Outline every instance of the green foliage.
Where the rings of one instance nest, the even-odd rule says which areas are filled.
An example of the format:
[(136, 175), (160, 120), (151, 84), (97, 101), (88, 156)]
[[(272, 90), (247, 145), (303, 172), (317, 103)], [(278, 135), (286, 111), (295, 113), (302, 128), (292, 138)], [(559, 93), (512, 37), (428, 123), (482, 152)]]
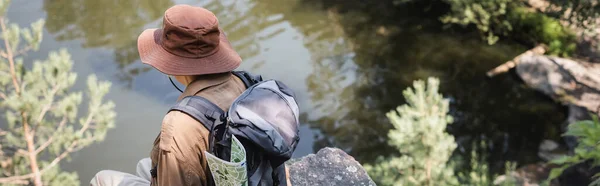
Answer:
[(472, 25), (476, 26), (484, 39), (490, 44), (495, 44), (501, 36), (514, 39), (532, 46), (543, 43), (549, 46), (549, 54), (561, 56), (569, 56), (576, 50), (575, 36), (572, 32), (561, 24), (558, 19), (549, 16), (542, 13), (530, 11), (524, 5), (521, 0), (500, 0), (490, 1), (468, 0), (443, 0), (451, 6), (451, 11), (446, 15), (441, 18), (442, 22), (449, 24), (455, 24), (465, 26)]
[(517, 168), (517, 163), (513, 162), (508, 162), (508, 161), (504, 163), (504, 175), (500, 176), (496, 176), (496, 178), (493, 183), (489, 183), (489, 185), (512, 186), (517, 185), (519, 185), (518, 182), (517, 178), (514, 177), (516, 168)]
[[(0, 53), (0, 109), (4, 112), (7, 125), (0, 129), (0, 185), (8, 184), (63, 185), (79, 185), (77, 173), (69, 173), (60, 171), (59, 162), (64, 159), (68, 158), (69, 154), (79, 150), (95, 142), (103, 140), (108, 129), (113, 128), (115, 115), (114, 108), (114, 103), (103, 99), (110, 89), (111, 83), (98, 81), (95, 75), (90, 75), (87, 79), (87, 89), (84, 93), (70, 90), (77, 80), (77, 74), (72, 71), (73, 62), (69, 53), (64, 49), (50, 52), (47, 59), (34, 61), (30, 69), (24, 68), (23, 59), (19, 56), (31, 51), (37, 51), (42, 40), (42, 35), (44, 20), (40, 20), (31, 24), (30, 28), (22, 28), (15, 24), (6, 24), (7, 20), (2, 15), (0, 22), (2, 29), (1, 34), (4, 46)], [(0, 1), (0, 11), (4, 13), (9, 1)], [(87, 109), (79, 109), (81, 104), (87, 105)], [(26, 176), (23, 179), (17, 176)], [(83, 115), (80, 111), (86, 111)]]
[[(477, 153), (477, 146), (473, 145), (471, 152), (471, 156), (470, 165), (471, 170), (468, 172), (462, 172), (458, 173), (458, 177), (465, 186), (487, 186), (492, 185), (493, 180), (489, 173), (489, 169), (487, 164), (485, 160), (487, 157), (487, 153)], [(486, 146), (485, 141), (481, 141), (480, 148), (485, 149)]]
[[(389, 139), (388, 143), (400, 152), (401, 157), (379, 157), (375, 164), (363, 166), (369, 174), (378, 185), (438, 185), (442, 186), (451, 185), (485, 186), (496, 185), (494, 178), (498, 175), (492, 176), (486, 163), (487, 155), (485, 142), (480, 143), (480, 149), (484, 149), (482, 153), (477, 153), (475, 144), (471, 152), (470, 169), (465, 172), (455, 172), (458, 159), (450, 159), (457, 145), (453, 136), (445, 132), (447, 125), (453, 122), (452, 117), (448, 115), (449, 107), (449, 101), (438, 93), (440, 79), (429, 77), (426, 84), (423, 80), (413, 81), (413, 87), (402, 91), (407, 103), (388, 113), (387, 116), (394, 127), (388, 134)], [(507, 162), (505, 178), (500, 185), (515, 185), (515, 180), (510, 176), (516, 167), (515, 163)]]
[[(42, 175), (42, 180), (43, 178), (44, 185), (53, 186), (78, 186), (79, 184), (79, 180), (78, 176), (76, 172), (67, 172), (60, 170), (60, 166), (54, 166), (48, 170)], [(47, 166), (47, 163), (46, 165), (43, 166)]]
[[(561, 175), (564, 170), (572, 166), (583, 162), (589, 160), (592, 162), (592, 166), (596, 166), (600, 165), (600, 152), (599, 148), (600, 140), (600, 123), (597, 116), (593, 115), (593, 120), (588, 120), (576, 122), (569, 125), (567, 131), (564, 135), (567, 136), (572, 136), (578, 138), (578, 143), (573, 155), (567, 156), (563, 156), (559, 158), (553, 160), (549, 163), (560, 165), (560, 167), (552, 169), (548, 180), (554, 179)], [(597, 185), (600, 181), (600, 175), (594, 175), (595, 181), (590, 185)]]
[(576, 49), (575, 36), (573, 32), (567, 29), (557, 20), (541, 13), (533, 12), (529, 11), (524, 8), (515, 8), (509, 14), (508, 19), (515, 29), (512, 32), (511, 37), (531, 45), (536, 45), (540, 43), (544, 43), (548, 45), (549, 49), (548, 53), (552, 55), (565, 56), (571, 55)]
[(499, 0), (491, 1), (469, 0), (443, 0), (447, 3), (451, 5), (451, 12), (441, 18), (442, 22), (456, 24), (464, 26), (471, 25), (475, 25), (482, 34), (482, 36), (489, 44), (493, 44), (497, 42), (499, 38), (498, 35), (507, 35), (512, 29), (511, 23), (506, 19), (507, 11), (515, 5), (518, 0)]
[[(488, 0), (484, 1), (478, 0), (440, 0), (438, 1), (449, 5), (451, 10), (439, 19), (444, 23), (465, 26), (475, 26), (482, 37), (485, 40), (491, 45), (497, 43), (501, 37), (512, 39), (533, 46), (540, 44), (545, 44), (549, 46), (548, 54), (566, 57), (572, 55), (576, 49), (576, 37), (574, 31), (564, 26), (561, 21), (574, 26), (578, 29), (583, 29), (585, 34), (597, 35), (598, 21), (600, 17), (600, 0), (549, 0), (549, 7), (543, 7), (545, 11), (534, 11), (533, 8), (526, 5), (524, 0)], [(396, 2), (403, 3), (410, 2), (416, 0), (400, 0)]]
[[(517, 163), (515, 162), (505, 162), (505, 171), (504, 175), (512, 175), (513, 172), (516, 171), (517, 165)], [(517, 185), (517, 180), (514, 178), (512, 177), (502, 183), (502, 186), (512, 186)]]
[(389, 132), (388, 136), (390, 145), (396, 147), (402, 155), (399, 157), (386, 158), (380, 157), (375, 165), (366, 165), (365, 168), (379, 185), (456, 185), (459, 181), (455, 178), (453, 167), (448, 165), (447, 162), (452, 154), (456, 146), (453, 136), (445, 132), (447, 124), (452, 122), (452, 118), (447, 115), (449, 104), (448, 100), (443, 98), (438, 92), (439, 80), (436, 78), (428, 78), (427, 84), (420, 80), (414, 82), (413, 87), (406, 90), (403, 93), (407, 103), (399, 107), (394, 111), (388, 113), (387, 116), (395, 128)]
[[(516, 179), (511, 176), (513, 172), (516, 168), (516, 163), (512, 162), (505, 162), (505, 170), (504, 175), (491, 174), (486, 160), (487, 158), (487, 147), (485, 141), (481, 141), (479, 148), (474, 144), (471, 151), (470, 170), (463, 172), (458, 172), (458, 177), (461, 183), (460, 185), (469, 186), (488, 186), (493, 185), (508, 186), (512, 186), (517, 185)], [(483, 149), (481, 152), (477, 152), (477, 149)]]

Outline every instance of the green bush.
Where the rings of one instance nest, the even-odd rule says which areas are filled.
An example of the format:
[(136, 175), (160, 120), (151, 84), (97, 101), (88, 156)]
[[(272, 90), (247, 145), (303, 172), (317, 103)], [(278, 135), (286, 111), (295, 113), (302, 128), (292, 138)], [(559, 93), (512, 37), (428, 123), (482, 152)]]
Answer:
[(496, 43), (499, 39), (498, 35), (504, 36), (509, 34), (512, 29), (511, 23), (506, 19), (507, 13), (514, 5), (519, 0), (497, 0), (491, 1), (469, 0), (444, 0), (444, 2), (448, 3), (451, 8), (450, 12), (441, 18), (441, 21), (447, 24), (456, 24), (464, 26), (472, 25), (476, 26), (482, 36), (490, 45)]
[(510, 176), (516, 168), (516, 163), (512, 162), (505, 162), (505, 170), (504, 174), (501, 178), (496, 174), (492, 175), (487, 164), (487, 152), (485, 151), (487, 148), (485, 141), (482, 141), (479, 146), (479, 149), (484, 149), (479, 154), (476, 149), (478, 149), (476, 145), (473, 145), (471, 152), (471, 159), (469, 163), (469, 170), (458, 173), (458, 178), (461, 183), (460, 186), (487, 186), (494, 185), (509, 186), (513, 186), (517, 184), (516, 180)]
[[(375, 164), (363, 166), (378, 185), (404, 185), (425, 186), (432, 185), (439, 186), (454, 185), (485, 186), (492, 185), (494, 180), (488, 169), (485, 153), (479, 156), (474, 147), (472, 152), (469, 170), (457, 173), (455, 169), (461, 160), (451, 159), (453, 152), (457, 146), (453, 136), (445, 132), (447, 125), (451, 123), (453, 119), (448, 114), (450, 102), (438, 93), (439, 85), (439, 79), (430, 77), (426, 83), (421, 80), (414, 81), (413, 87), (404, 90), (403, 94), (407, 103), (388, 113), (387, 116), (394, 127), (388, 134), (390, 145), (394, 147), (400, 152), (401, 156), (397, 157), (379, 157)], [(514, 182), (506, 179), (501, 185), (509, 185)], [(482, 147), (485, 147), (485, 143), (481, 143)]]
[(388, 133), (389, 141), (390, 145), (396, 147), (402, 155), (399, 157), (386, 158), (380, 157), (375, 165), (366, 165), (365, 168), (378, 185), (413, 185), (417, 186), (432, 185), (456, 185), (459, 181), (455, 178), (453, 167), (448, 165), (447, 163), (457, 145), (454, 140), (454, 137), (445, 132), (447, 124), (452, 123), (452, 118), (447, 114), (449, 107), (449, 101), (443, 98), (438, 92), (439, 80), (436, 78), (429, 78), (426, 83), (420, 80), (414, 82), (414, 88), (409, 88), (403, 92), (407, 104), (400, 106), (394, 111), (388, 113), (387, 116), (395, 128)]
[(542, 43), (549, 46), (548, 54), (560, 56), (569, 56), (576, 50), (576, 38), (573, 32), (562, 25), (558, 19), (550, 17), (542, 13), (530, 11), (524, 5), (521, 0), (500, 0), (490, 1), (468, 0), (442, 0), (446, 3), (449, 4), (451, 8), (449, 13), (442, 17), (441, 21), (447, 24), (455, 24), (465, 26), (474, 25), (489, 44), (494, 44), (502, 37), (509, 38), (533, 47), (534, 46)]
[(522, 41), (530, 45), (535, 45), (543, 43), (549, 46), (549, 50), (548, 53), (552, 55), (563, 56), (569, 56), (576, 50), (576, 38), (574, 33), (570, 30), (566, 28), (556, 19), (547, 16), (541, 13), (533, 12), (529, 11), (524, 8), (515, 8), (508, 14), (508, 19), (513, 28), (512, 32), (510, 37), (518, 41)]
[[(593, 115), (593, 120), (588, 120), (576, 122), (569, 125), (567, 131), (563, 136), (573, 136), (578, 138), (578, 144), (575, 149), (573, 155), (567, 156), (563, 156), (559, 158), (553, 160), (549, 163), (560, 165), (560, 167), (552, 169), (548, 181), (556, 178), (562, 174), (564, 170), (574, 165), (590, 160), (593, 167), (600, 165), (600, 123), (597, 116)], [(595, 180), (589, 185), (600, 185), (600, 174), (594, 175)]]

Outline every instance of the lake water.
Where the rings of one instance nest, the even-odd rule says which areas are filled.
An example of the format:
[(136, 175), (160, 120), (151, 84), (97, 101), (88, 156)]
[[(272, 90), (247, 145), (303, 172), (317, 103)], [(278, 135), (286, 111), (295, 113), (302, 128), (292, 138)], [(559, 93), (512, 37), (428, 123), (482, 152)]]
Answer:
[(537, 161), (537, 146), (542, 139), (559, 139), (559, 125), (565, 118), (564, 109), (543, 96), (525, 87), (514, 74), (508, 73), (490, 79), (485, 76), (485, 72), (528, 49), (518, 44), (506, 42), (490, 46), (479, 40), (477, 36), (460, 30), (443, 28), (432, 13), (425, 14), (411, 6), (397, 7), (357, 1), (285, 0), (127, 0), (55, 0), (31, 1), (17, 0), (12, 2), (8, 15), (10, 20), (24, 26), (40, 18), (46, 18), (45, 35), (40, 51), (29, 55), (28, 60), (45, 58), (48, 52), (62, 47), (68, 48), (75, 62), (74, 69), (80, 76), (74, 89), (84, 89), (84, 77), (94, 72), (100, 79), (110, 81), (114, 84), (107, 98), (116, 102), (116, 128), (109, 131), (105, 141), (90, 146), (72, 155), (72, 161), (63, 163), (64, 170), (78, 172), (82, 183), (87, 183), (97, 171), (107, 169), (134, 172), (137, 161), (148, 156), (154, 139), (158, 133), (162, 118), (179, 93), (170, 83), (166, 76), (140, 63), (136, 45), (138, 34), (148, 28), (159, 27), (165, 9), (176, 4), (188, 4), (206, 7), (217, 15), (222, 26), (244, 60), (240, 68), (270, 78), (279, 79), (295, 90), (302, 113), (301, 141), (294, 156), (299, 157), (312, 153), (325, 146), (333, 146), (343, 149), (365, 164), (377, 156), (393, 154), (394, 150), (386, 145), (386, 134), (391, 127), (384, 114), (404, 103), (402, 92), (414, 80), (434, 76), (441, 78), (441, 93), (451, 100), (451, 113), (456, 120), (447, 130), (455, 135), (460, 147), (456, 153), (467, 154), (472, 141), (481, 139), (490, 140), (491, 164), (498, 168), (507, 160), (529, 163)]

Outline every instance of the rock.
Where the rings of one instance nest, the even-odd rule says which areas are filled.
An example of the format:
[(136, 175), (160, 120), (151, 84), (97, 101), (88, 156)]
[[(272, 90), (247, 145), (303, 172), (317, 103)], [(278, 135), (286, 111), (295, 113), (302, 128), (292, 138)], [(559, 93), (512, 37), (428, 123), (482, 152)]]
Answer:
[(543, 140), (541, 144), (539, 146), (539, 150), (542, 151), (549, 152), (554, 150), (558, 148), (559, 148), (559, 144), (551, 140)]
[(558, 143), (551, 140), (545, 140), (541, 141), (543, 142), (539, 145), (538, 155), (539, 157), (546, 161), (550, 161), (554, 159), (558, 158), (562, 156), (567, 155), (568, 152), (566, 150), (562, 149)]
[(289, 170), (290, 179), (291, 185), (296, 186), (328, 185), (333, 186), (339, 185), (374, 186), (376, 185), (368, 175), (362, 166), (351, 156), (339, 149), (335, 148), (323, 148), (315, 154), (308, 155), (304, 157), (290, 160), (286, 164)]
[(566, 105), (573, 105), (584, 108), (591, 112), (598, 114), (600, 106), (600, 64), (591, 63), (576, 61), (568, 59), (549, 56), (531, 54), (533, 55), (525, 55), (520, 58), (520, 63), (516, 68), (516, 72), (527, 85), (541, 92)]

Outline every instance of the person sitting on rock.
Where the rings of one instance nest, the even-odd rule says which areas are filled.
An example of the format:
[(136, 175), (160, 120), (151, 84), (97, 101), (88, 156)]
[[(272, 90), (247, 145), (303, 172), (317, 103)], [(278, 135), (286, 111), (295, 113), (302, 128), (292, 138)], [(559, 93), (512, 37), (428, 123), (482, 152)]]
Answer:
[[(211, 12), (203, 8), (186, 5), (176, 5), (165, 11), (162, 29), (147, 29), (138, 37), (138, 48), (140, 56), (142, 62), (151, 66), (163, 73), (172, 76), (186, 87), (179, 99), (189, 95), (200, 95), (212, 101), (224, 110), (228, 108), (235, 98), (241, 94), (246, 88), (241, 80), (232, 75), (231, 71), (237, 68), (242, 61), (227, 39), (224, 32), (219, 28), (216, 16)], [(158, 179), (152, 179), (152, 185), (207, 185), (207, 179), (209, 175), (205, 158), (201, 152), (206, 150), (208, 142), (206, 138), (209, 132), (203, 125), (186, 114), (176, 111), (171, 111), (165, 115), (160, 132), (155, 141), (151, 153), (151, 166), (143, 164), (150, 162), (142, 160), (138, 165), (138, 172), (142, 174), (141, 178), (149, 178), (150, 167), (157, 167), (156, 173)], [(118, 179), (127, 178), (132, 176), (106, 176), (101, 173), (115, 175), (116, 171), (105, 171), (98, 174), (92, 182), (98, 183), (104, 178), (113, 178)], [(145, 182), (139, 179), (125, 182)], [(203, 37), (195, 37), (199, 35)]]

